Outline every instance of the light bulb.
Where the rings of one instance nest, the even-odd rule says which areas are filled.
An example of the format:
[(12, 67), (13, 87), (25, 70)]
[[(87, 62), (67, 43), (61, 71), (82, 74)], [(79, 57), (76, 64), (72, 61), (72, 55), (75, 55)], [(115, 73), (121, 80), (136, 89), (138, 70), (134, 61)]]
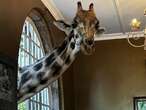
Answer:
[(141, 22), (135, 18), (134, 17), (131, 21), (130, 25), (132, 30), (138, 30), (140, 28), (141, 24)]

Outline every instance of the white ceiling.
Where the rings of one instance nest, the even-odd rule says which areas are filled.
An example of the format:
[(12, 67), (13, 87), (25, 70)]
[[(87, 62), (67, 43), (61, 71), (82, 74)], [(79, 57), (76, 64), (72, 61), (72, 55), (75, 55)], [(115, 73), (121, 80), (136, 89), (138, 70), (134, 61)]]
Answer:
[[(87, 10), (89, 5), (91, 2), (94, 3), (94, 8), (98, 19), (100, 20), (101, 26), (106, 28), (106, 33), (115, 33), (128, 32), (129, 30), (129, 24), (131, 19), (133, 18), (137, 18), (142, 21), (143, 26), (143, 28), (145, 23), (146, 25), (146, 17), (143, 16), (143, 11), (145, 7), (146, 9), (146, 0), (80, 0), (84, 9)], [(49, 5), (53, 5), (52, 9), (50, 10), (54, 9), (57, 11), (55, 12), (54, 10), (54, 15), (57, 14), (60, 16), (61, 16), (60, 19), (64, 18), (65, 20), (69, 22), (72, 21), (73, 17), (75, 16), (76, 10), (77, 1), (80, 1), (78, 0), (41, 0), (43, 1), (47, 1)], [(59, 19), (58, 17), (57, 19)]]

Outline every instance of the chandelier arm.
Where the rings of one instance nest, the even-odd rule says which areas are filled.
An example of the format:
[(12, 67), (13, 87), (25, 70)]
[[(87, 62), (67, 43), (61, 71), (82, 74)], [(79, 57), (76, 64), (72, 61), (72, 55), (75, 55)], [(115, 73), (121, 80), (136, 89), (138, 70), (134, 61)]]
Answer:
[(133, 47), (138, 48), (146, 46), (144, 44), (142, 45), (136, 45), (132, 43), (131, 42), (128, 34), (127, 40), (129, 44)]

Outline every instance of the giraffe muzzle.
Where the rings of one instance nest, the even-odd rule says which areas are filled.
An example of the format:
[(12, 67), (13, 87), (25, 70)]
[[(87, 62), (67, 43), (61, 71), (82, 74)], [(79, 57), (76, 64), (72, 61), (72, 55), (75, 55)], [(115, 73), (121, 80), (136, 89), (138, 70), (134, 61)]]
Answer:
[(85, 39), (85, 43), (88, 45), (90, 45), (90, 46), (94, 44), (94, 39)]
[(84, 43), (83, 41), (84, 45), (83, 43), (84, 47), (83, 45), (82, 49), (84, 53), (84, 54), (89, 55), (93, 54), (95, 52), (95, 48), (94, 39), (84, 39)]

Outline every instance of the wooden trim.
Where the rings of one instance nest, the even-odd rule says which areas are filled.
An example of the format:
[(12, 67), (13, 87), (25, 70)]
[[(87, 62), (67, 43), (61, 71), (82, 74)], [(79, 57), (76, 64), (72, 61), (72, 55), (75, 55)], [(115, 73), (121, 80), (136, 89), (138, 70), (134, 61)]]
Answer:
[(60, 97), (59, 103), (60, 105), (59, 106), (60, 110), (64, 110), (65, 109), (64, 106), (64, 97), (63, 84), (63, 77), (61, 76), (58, 81), (59, 93), (59, 99)]
[(138, 37), (144, 37), (145, 36), (143, 32), (139, 31), (140, 32), (134, 32), (130, 33), (132, 32), (126, 33), (117, 33), (109, 34), (105, 34), (97, 36), (96, 34), (95, 39), (95, 41), (99, 41), (108, 40), (123, 39), (125, 39), (129, 38), (127, 37), (132, 38), (132, 34), (136, 35)]

